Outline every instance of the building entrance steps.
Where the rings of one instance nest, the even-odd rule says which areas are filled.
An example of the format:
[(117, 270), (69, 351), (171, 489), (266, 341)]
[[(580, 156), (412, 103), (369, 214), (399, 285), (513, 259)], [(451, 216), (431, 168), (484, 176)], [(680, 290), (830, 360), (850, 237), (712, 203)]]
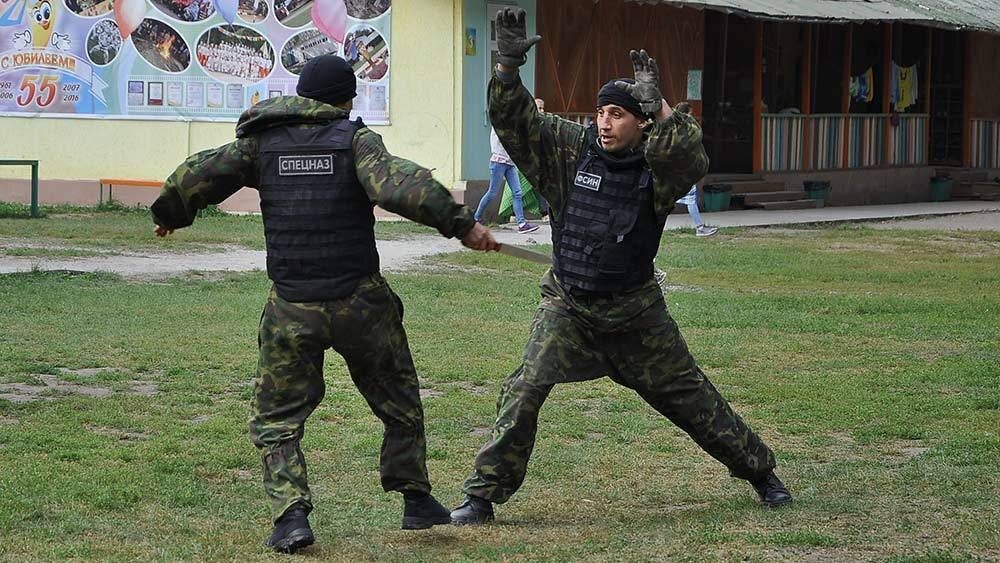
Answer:
[(962, 183), (960, 191), (956, 191), (953, 187), (952, 198), (957, 199), (984, 200), (992, 201), (996, 201), (1000, 200), (1000, 183), (996, 182), (976, 182), (969, 184)]
[(743, 205), (749, 208), (758, 206), (763, 203), (789, 201), (799, 200), (807, 198), (803, 190), (781, 190), (783, 191), (759, 192), (754, 192), (742, 194), (734, 194), (734, 197), (742, 197)]

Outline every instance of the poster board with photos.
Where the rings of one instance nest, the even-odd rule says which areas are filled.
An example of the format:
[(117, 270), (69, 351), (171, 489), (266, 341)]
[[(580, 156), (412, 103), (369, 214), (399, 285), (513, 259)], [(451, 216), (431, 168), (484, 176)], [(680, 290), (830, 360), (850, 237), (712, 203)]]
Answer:
[(362, 117), (369, 124), (389, 124), (391, 0), (0, 0), (0, 115), (195, 120), (234, 120), (247, 108), (263, 99), (294, 94), (299, 72), (310, 58), (329, 53), (342, 56), (352, 65), (359, 82), (352, 115)]

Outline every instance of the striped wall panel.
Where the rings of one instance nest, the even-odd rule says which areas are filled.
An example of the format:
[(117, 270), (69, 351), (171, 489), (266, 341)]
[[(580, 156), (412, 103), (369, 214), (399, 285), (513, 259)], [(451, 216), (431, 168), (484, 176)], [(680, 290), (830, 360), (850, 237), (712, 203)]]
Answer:
[(819, 114), (810, 116), (811, 123), (812, 163), (812, 168), (818, 170), (843, 168), (845, 160), (843, 138), (845, 115), (829, 114)]
[(1000, 168), (1000, 120), (973, 119), (971, 125), (970, 151), (971, 155), (971, 166), (975, 168)]
[(881, 166), (883, 162), (884, 130), (887, 116), (883, 114), (870, 114), (866, 115), (853, 115), (849, 117), (849, 127), (848, 168), (861, 168)]
[(927, 163), (926, 147), (928, 120), (927, 114), (916, 114), (912, 115), (899, 115), (899, 124), (895, 126), (889, 125), (889, 165), (922, 165)]
[(807, 117), (802, 115), (765, 114), (763, 117), (761, 146), (762, 156), (761, 162), (763, 171), (796, 171), (805, 169), (804, 156), (804, 149), (805, 143), (804, 136), (805, 124)]

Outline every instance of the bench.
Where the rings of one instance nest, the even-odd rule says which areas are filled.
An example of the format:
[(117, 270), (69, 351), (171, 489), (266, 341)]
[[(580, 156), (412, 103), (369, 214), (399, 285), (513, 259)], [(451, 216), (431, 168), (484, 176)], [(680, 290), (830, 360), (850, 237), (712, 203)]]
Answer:
[(30, 166), (31, 170), (31, 200), (30, 213), (32, 218), (39, 218), (38, 201), (38, 179), (39, 161), (26, 159), (0, 159), (0, 166)]
[(103, 204), (104, 185), (108, 185), (108, 201), (111, 202), (113, 198), (113, 191), (113, 185), (136, 187), (154, 188), (159, 189), (164, 185), (162, 181), (143, 180), (112, 178), (99, 178), (99, 205)]

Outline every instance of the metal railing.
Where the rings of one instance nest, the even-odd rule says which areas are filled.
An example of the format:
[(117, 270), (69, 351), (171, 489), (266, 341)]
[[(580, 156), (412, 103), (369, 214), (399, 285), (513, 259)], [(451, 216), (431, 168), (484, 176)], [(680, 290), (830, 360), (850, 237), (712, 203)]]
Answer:
[(39, 160), (17, 159), (0, 159), (0, 166), (30, 166), (31, 170), (31, 196), (30, 213), (32, 218), (39, 218), (38, 197)]
[(1000, 168), (1000, 119), (972, 119), (970, 135), (970, 165), (975, 168)]

